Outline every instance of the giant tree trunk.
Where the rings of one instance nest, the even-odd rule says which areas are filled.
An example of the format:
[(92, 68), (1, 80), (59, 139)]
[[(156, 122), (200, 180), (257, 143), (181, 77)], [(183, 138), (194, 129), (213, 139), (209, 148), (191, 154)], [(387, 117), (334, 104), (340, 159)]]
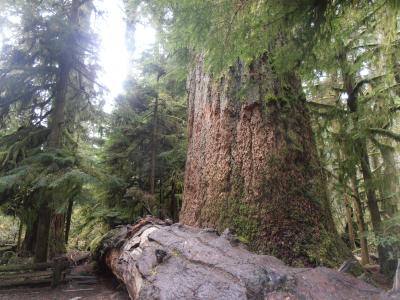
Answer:
[(318, 158), (309, 116), (300, 82), (294, 74), (286, 74), (284, 82), (278, 79), (268, 61), (268, 57), (264, 56), (247, 70), (239, 63), (227, 74), (218, 80), (207, 74), (200, 56), (188, 80), (189, 102), (189, 140), (182, 210), (180, 216), (180, 221), (187, 225), (216, 228), (220, 231), (228, 227), (234, 229), (240, 238), (249, 243), (251, 249), (276, 255), (287, 263), (303, 265), (336, 265), (352, 254), (336, 233), (326, 195), (324, 178)]
[(96, 251), (96, 258), (110, 269), (115, 276), (125, 284), (131, 299), (163, 299), (167, 300), (200, 299), (312, 299), (395, 299), (399, 289), (394, 289), (391, 296), (352, 276), (322, 267), (314, 269), (288, 267), (274, 257), (251, 253), (227, 230), (220, 237), (215, 231), (208, 229), (203, 230), (179, 224), (170, 225), (153, 218), (145, 218), (135, 225), (117, 228), (105, 237)]

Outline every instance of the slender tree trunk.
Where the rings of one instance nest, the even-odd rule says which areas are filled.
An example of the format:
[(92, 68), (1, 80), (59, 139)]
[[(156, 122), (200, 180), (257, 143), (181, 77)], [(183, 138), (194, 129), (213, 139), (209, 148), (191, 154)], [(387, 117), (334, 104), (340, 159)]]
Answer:
[(155, 191), (155, 185), (156, 165), (157, 145), (157, 129), (158, 117), (158, 104), (159, 100), (157, 95), (154, 100), (153, 121), (152, 139), (151, 146), (151, 164), (150, 185), (150, 193), (154, 195)]
[(382, 197), (383, 199), (383, 208), (388, 217), (393, 217), (398, 211), (398, 204), (400, 203), (399, 182), (399, 174), (398, 170), (396, 166), (396, 161), (394, 155), (394, 148), (381, 146), (379, 148), (382, 156), (384, 168), (384, 172), (383, 185), (382, 183), (383, 189)]
[[(362, 137), (355, 140), (354, 145), (356, 154), (361, 167), (361, 171), (363, 178), (367, 199), (367, 205), (370, 213), (372, 226), (375, 234), (378, 239), (381, 237), (381, 217), (376, 195), (376, 189), (374, 186), (367, 146), (367, 142), (365, 137)], [(348, 96), (347, 101), (347, 105), (350, 111), (355, 133), (358, 134), (359, 129), (358, 122), (358, 91), (356, 88), (355, 81), (349, 67), (345, 53), (342, 53), (342, 69), (344, 84)], [(380, 242), (377, 248), (378, 248), (378, 252), (380, 268), (380, 271), (385, 274), (390, 274), (389, 252)]]
[(346, 219), (347, 224), (348, 228), (349, 240), (350, 242), (351, 248), (353, 251), (356, 247), (355, 242), (355, 236), (353, 227), (352, 208), (349, 200), (347, 197), (347, 195), (345, 195), (345, 199)]
[(166, 208), (163, 197), (163, 183), (161, 178), (160, 177), (159, 188), (159, 218), (164, 219), (166, 215)]
[(38, 263), (47, 261), (48, 247), (49, 239), (50, 223), (52, 214), (50, 208), (45, 205), (41, 205), (38, 212), (38, 216), (37, 235), (35, 245), (35, 252), (34, 261)]
[(178, 222), (178, 205), (176, 197), (176, 186), (175, 181), (172, 181), (171, 186), (171, 194), (170, 207), (169, 212), (170, 210), (171, 217), (174, 223)]
[(295, 74), (285, 74), (285, 80), (276, 75), (266, 55), (254, 62), (247, 70), (240, 62), (222, 78), (216, 81), (204, 71), (203, 57), (198, 56), (196, 65), (188, 80), (189, 101), (189, 141), (185, 177), (185, 184), (180, 221), (185, 224), (203, 227), (212, 227), (222, 231), (226, 228), (232, 228), (242, 240), (247, 241), (251, 249), (275, 255), (292, 265), (336, 265), (351, 256), (351, 252), (339, 238), (334, 225), (327, 197), (325, 180), (319, 160), (301, 83)]
[(21, 247), (21, 242), (23, 227), (23, 223), (21, 219), (20, 220), (18, 232), (17, 244), (16, 248), (16, 252), (19, 253), (20, 253)]
[(356, 212), (357, 220), (359, 231), (359, 235), (361, 251), (361, 263), (364, 265), (369, 263), (368, 242), (367, 243), (366, 232), (366, 225), (365, 225), (363, 209), (361, 200), (360, 195), (358, 189), (357, 180), (355, 176), (355, 174), (352, 179), (352, 185), (354, 196), (354, 200)]
[(365, 189), (367, 197), (367, 204), (370, 211), (371, 218), (371, 222), (375, 232), (380, 232), (381, 226), (381, 218), (379, 209), (376, 195), (376, 191), (373, 184), (373, 179), (369, 159), (367, 149), (366, 141), (362, 140), (357, 143), (360, 158), (361, 172), (363, 176)]
[[(382, 223), (378, 204), (375, 189), (372, 182), (373, 180), (367, 149), (366, 141), (363, 140), (357, 143), (360, 155), (361, 161), (361, 171), (363, 176), (364, 182), (367, 198), (367, 205), (369, 209), (370, 213), (372, 226), (375, 234), (379, 238), (381, 237)], [(379, 243), (377, 247), (379, 259), (380, 269), (382, 273), (386, 274), (390, 274), (391, 265), (390, 260), (389, 252), (387, 248), (380, 243)]]
[(73, 207), (73, 203), (74, 203), (73, 199), (70, 199), (69, 201), (66, 218), (65, 233), (65, 244), (68, 244), (69, 234), (70, 232), (71, 222)]
[[(384, 183), (385, 179), (383, 174), (382, 173), (380, 164), (378, 154), (377, 154), (369, 156), (371, 157), (371, 175), (373, 176), (374, 180), (374, 186), (376, 187), (376, 191), (378, 195), (377, 197), (378, 197), (377, 201), (381, 203), (381, 212), (383, 207), (384, 208), (385, 204), (385, 195), (386, 197), (387, 193), (385, 190), (385, 185)], [(381, 213), (381, 218), (383, 219), (385, 218), (384, 213)]]

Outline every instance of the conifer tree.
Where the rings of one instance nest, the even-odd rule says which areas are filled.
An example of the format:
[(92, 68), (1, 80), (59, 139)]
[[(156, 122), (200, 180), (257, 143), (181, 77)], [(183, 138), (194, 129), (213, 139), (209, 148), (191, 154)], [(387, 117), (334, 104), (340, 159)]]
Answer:
[(129, 214), (120, 214), (121, 220), (114, 219), (111, 223), (128, 222), (140, 216), (148, 214), (171, 218), (176, 221), (179, 208), (178, 199), (182, 189), (183, 172), (186, 146), (185, 133), (185, 120), (186, 106), (184, 102), (184, 80), (174, 73), (175, 65), (172, 58), (168, 58), (150, 53), (144, 54), (136, 68), (143, 70), (140, 74), (132, 77), (125, 84), (127, 92), (117, 98), (116, 108), (111, 116), (110, 127), (106, 144), (105, 162), (110, 172), (122, 180), (118, 186), (110, 186), (110, 198), (106, 201), (111, 209), (124, 209)]
[(68, 197), (88, 179), (88, 175), (81, 171), (82, 163), (76, 152), (76, 143), (68, 131), (74, 128), (73, 123), (83, 119), (70, 114), (75, 109), (96, 102), (93, 91), (96, 84), (95, 44), (89, 21), (93, 6), (92, 1), (35, 1), (28, 3), (13, 3), (7, 7), (21, 18), (15, 25), (16, 34), (3, 48), (1, 83), (2, 93), (2, 103), (0, 112), (3, 122), (15, 115), (27, 116), (20, 122), (19, 129), (4, 137), (10, 143), (2, 143), (4, 154), (2, 161), (3, 165), (1, 183), (3, 195), (9, 202), (11, 194), (16, 199), (21, 199), (21, 187), (27, 190), (22, 198), (25, 206), (29, 204), (34, 215), (26, 235), (26, 240), (34, 240), (29, 235), (37, 236), (33, 247), (36, 261), (46, 261), (48, 253), (49, 231), (52, 230), (51, 256), (57, 255), (64, 251), (64, 216), (61, 212), (69, 201)]

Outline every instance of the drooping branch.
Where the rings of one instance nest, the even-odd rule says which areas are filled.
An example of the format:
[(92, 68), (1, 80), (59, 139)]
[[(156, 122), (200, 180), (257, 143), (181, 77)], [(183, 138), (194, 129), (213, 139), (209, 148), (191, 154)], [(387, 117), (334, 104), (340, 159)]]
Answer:
[(371, 128), (367, 130), (373, 134), (379, 134), (379, 135), (387, 137), (392, 139), (396, 141), (396, 142), (400, 142), (400, 134), (398, 134), (388, 130), (379, 128)]

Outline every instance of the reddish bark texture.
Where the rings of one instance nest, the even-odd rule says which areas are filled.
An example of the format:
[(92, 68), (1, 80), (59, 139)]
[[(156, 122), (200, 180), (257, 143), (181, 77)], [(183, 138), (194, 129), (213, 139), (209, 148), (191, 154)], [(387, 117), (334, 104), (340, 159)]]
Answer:
[(251, 249), (275, 255), (290, 264), (307, 265), (335, 265), (351, 254), (337, 237), (326, 196), (323, 177), (319, 163), (309, 117), (301, 87), (301, 83), (294, 74), (286, 74), (284, 81), (278, 79), (268, 62), (268, 58), (264, 57), (246, 69), (239, 63), (224, 76), (218, 80), (212, 78), (205, 72), (201, 56), (188, 79), (189, 105), (189, 141), (185, 179), (185, 187), (180, 221), (187, 225), (216, 228), (220, 231), (227, 227), (234, 229), (239, 236), (249, 243)]

